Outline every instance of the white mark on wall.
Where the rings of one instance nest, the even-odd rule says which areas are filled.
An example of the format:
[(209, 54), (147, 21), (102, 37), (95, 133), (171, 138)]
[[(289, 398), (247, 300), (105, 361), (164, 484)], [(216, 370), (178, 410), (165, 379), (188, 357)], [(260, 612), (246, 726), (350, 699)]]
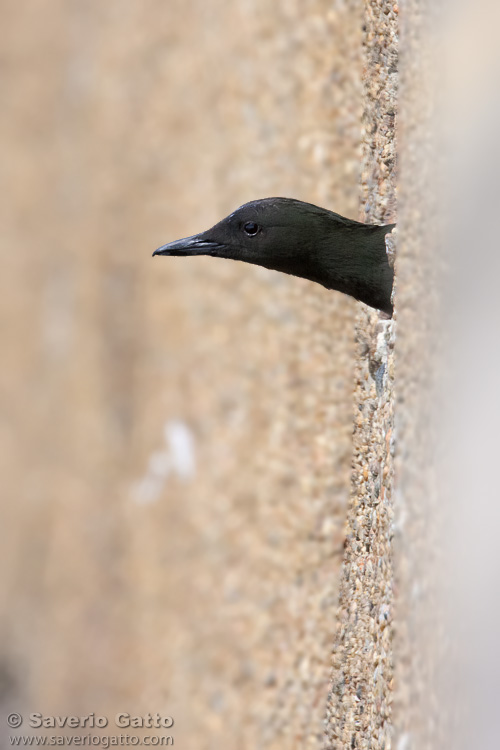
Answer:
[(154, 451), (150, 456), (146, 473), (132, 488), (132, 499), (139, 504), (144, 504), (155, 502), (160, 496), (169, 477), (173, 475), (183, 481), (188, 481), (194, 478), (196, 469), (195, 462), (194, 436), (187, 424), (179, 420), (170, 420), (165, 423), (163, 432), (164, 446), (161, 450)]

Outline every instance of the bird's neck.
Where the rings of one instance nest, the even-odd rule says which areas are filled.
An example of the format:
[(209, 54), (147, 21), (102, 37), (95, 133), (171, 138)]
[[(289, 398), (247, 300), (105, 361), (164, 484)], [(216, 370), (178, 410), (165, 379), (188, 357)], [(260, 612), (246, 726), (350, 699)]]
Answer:
[(354, 224), (334, 233), (317, 246), (309, 278), (320, 283), (325, 287), (343, 292), (373, 307), (392, 315), (392, 305), (391, 298), (393, 282), (393, 271), (388, 262), (385, 243), (385, 235), (392, 229), (393, 225), (379, 227), (352, 223)]

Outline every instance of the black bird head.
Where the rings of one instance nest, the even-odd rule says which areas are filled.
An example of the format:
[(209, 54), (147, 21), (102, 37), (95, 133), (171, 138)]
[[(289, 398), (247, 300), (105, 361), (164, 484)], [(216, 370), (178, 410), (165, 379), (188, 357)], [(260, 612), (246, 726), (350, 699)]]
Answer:
[(386, 256), (384, 236), (394, 225), (384, 227), (367, 225), (347, 219), (337, 214), (310, 204), (288, 198), (267, 198), (245, 204), (210, 229), (197, 235), (169, 243), (157, 249), (152, 255), (186, 256), (205, 255), (243, 261), (312, 280), (330, 289), (338, 289), (392, 315), (391, 295), (393, 275)]

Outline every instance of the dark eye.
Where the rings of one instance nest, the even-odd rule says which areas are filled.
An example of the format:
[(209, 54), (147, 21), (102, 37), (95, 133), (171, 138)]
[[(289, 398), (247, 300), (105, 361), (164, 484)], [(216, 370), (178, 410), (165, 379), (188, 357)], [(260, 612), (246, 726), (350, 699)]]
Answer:
[(260, 228), (260, 226), (254, 222), (246, 222), (243, 228), (246, 234), (250, 236), (254, 236), (259, 232)]

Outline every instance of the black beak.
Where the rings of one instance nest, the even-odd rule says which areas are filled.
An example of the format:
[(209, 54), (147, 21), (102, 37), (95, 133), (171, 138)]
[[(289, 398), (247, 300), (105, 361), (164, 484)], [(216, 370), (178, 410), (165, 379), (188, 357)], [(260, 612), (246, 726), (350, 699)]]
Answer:
[(219, 243), (210, 240), (205, 238), (201, 235), (195, 235), (169, 243), (160, 247), (152, 255), (179, 256), (212, 255), (216, 255), (218, 250), (222, 250), (223, 246)]

